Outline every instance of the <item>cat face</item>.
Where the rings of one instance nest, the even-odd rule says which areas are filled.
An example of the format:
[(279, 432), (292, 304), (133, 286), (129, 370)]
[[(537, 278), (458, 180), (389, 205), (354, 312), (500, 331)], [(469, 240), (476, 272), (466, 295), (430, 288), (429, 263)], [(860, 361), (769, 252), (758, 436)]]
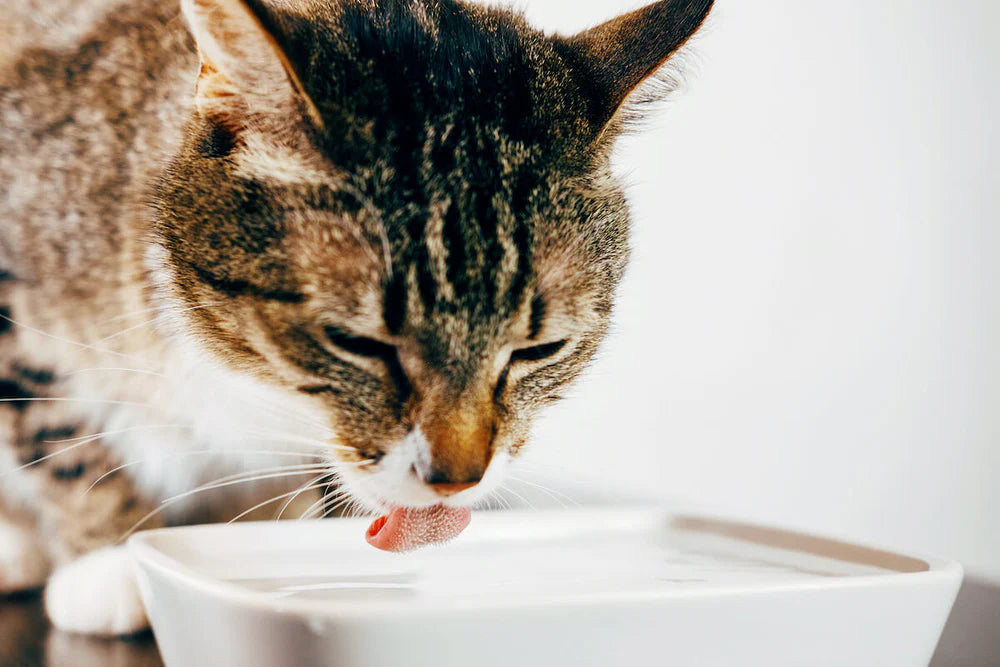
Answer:
[[(374, 507), (472, 503), (502, 478), (503, 467), (525, 444), (533, 417), (585, 369), (605, 334), (616, 288), (626, 264), (628, 215), (624, 197), (608, 166), (609, 143), (621, 126), (621, 102), (701, 23), (710, 2), (662, 2), (571, 39), (553, 38), (531, 30), (518, 15), (451, 2), (390, 1), (273, 8), (234, 0), (189, 0), (184, 6), (202, 58), (195, 107), (183, 148), (163, 178), (156, 197), (155, 266), (160, 292), (183, 309), (187, 336), (233, 369), (286, 389), (290, 400), (309, 402), (337, 434), (330, 455), (354, 497)], [(664, 42), (653, 59), (641, 38), (651, 29)]]

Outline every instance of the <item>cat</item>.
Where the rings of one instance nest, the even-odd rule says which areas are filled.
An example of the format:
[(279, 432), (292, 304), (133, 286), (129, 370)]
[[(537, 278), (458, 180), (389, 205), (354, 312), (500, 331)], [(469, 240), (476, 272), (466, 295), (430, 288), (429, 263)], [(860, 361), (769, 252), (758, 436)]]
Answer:
[(56, 0), (13, 0), (0, 67), (0, 593), (45, 586), (45, 608), (56, 627), (75, 632), (121, 636), (148, 624), (121, 541), (131, 530), (176, 523), (226, 520), (311, 494), (313, 516), (341, 501), (374, 512), (463, 511), (492, 494), (527, 441), (532, 419), (581, 373), (603, 340), (628, 255), (629, 214), (622, 186), (610, 170), (611, 149), (645, 99), (656, 93), (666, 63), (704, 22), (713, 0), (662, 0), (570, 37), (542, 34), (516, 12), (450, 0)]

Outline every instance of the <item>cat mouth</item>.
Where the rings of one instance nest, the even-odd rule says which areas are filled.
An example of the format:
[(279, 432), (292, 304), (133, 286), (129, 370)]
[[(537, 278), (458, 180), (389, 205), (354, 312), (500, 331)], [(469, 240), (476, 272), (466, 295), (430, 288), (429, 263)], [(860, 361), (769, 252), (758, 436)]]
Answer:
[(471, 523), (471, 510), (467, 507), (451, 507), (443, 505), (422, 508), (392, 507), (386, 515), (381, 516), (372, 522), (366, 534), (366, 539), (369, 544), (378, 549), (390, 552), (401, 553), (415, 550), (426, 546), (448, 542), (458, 536)]

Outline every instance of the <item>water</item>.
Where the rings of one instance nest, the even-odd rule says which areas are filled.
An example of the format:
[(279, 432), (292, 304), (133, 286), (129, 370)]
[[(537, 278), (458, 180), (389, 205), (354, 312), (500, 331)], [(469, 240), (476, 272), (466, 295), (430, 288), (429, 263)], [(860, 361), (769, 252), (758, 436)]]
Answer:
[[(487, 544), (458, 545), (407, 556), (388, 556), (373, 551), (366, 560), (334, 560), (327, 557), (325, 566), (317, 568), (325, 554), (313, 552), (289, 553), (273, 576), (233, 577), (227, 579), (238, 586), (279, 598), (294, 598), (337, 602), (418, 604), (445, 599), (459, 603), (486, 598), (498, 601), (521, 601), (534, 597), (572, 597), (656, 593), (712, 587), (785, 584), (823, 578), (885, 572), (881, 569), (772, 549), (757, 549), (725, 539), (668, 540), (646, 534), (592, 534)], [(296, 561), (310, 565), (299, 568), (296, 574)]]

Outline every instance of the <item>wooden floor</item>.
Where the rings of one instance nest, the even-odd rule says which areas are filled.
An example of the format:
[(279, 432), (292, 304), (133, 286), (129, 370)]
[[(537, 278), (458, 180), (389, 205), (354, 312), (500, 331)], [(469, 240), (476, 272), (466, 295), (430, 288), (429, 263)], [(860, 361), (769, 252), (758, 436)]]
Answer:
[[(70, 635), (53, 631), (45, 619), (38, 596), (24, 596), (16, 598), (0, 599), (0, 667), (158, 667), (162, 665), (154, 640), (150, 634), (128, 640), (102, 640)], [(1000, 586), (974, 580), (965, 583), (944, 633), (931, 667), (1000, 667)]]

